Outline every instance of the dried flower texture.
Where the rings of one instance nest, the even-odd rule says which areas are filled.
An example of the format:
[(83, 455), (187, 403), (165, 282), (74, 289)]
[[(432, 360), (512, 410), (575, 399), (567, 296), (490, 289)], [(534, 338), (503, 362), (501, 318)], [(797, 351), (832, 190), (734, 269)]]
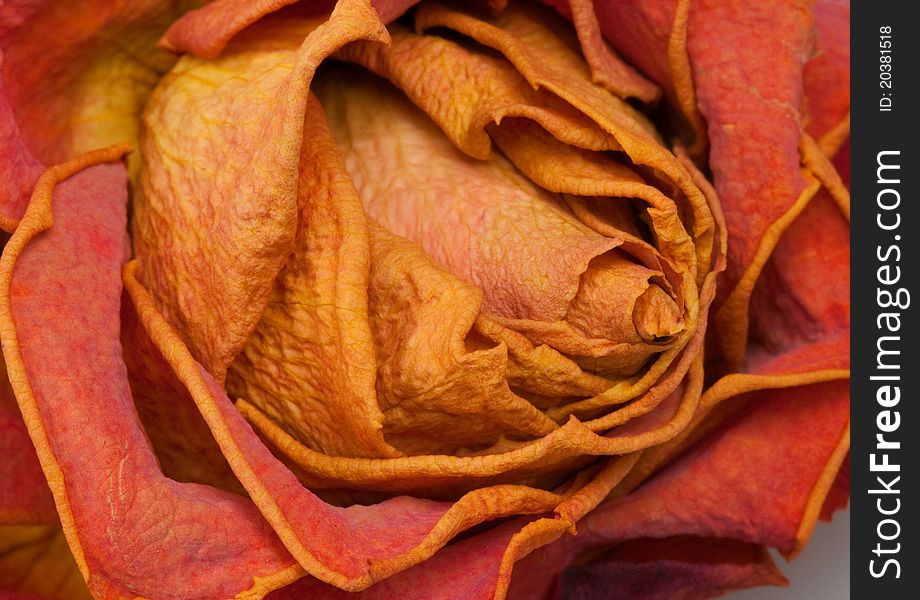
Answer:
[[(315, 2), (218, 0), (199, 8), (159, 3), (81, 3), (78, 11), (23, 2), (0, 7), (0, 226), (11, 233), (0, 261), (0, 326), (9, 388), (0, 388), (0, 448), (15, 459), (0, 468), (0, 588), (31, 597), (372, 598), (710, 597), (736, 588), (783, 582), (765, 547), (795, 555), (807, 541), (816, 520), (844, 504), (848, 442), (848, 191), (837, 169), (849, 128), (847, 4), (829, 1), (785, 7), (745, 2), (488, 2)], [(39, 40), (59, 28), (63, 33), (44, 54)], [(51, 579), (20, 575), (31, 567), (57, 574)]]

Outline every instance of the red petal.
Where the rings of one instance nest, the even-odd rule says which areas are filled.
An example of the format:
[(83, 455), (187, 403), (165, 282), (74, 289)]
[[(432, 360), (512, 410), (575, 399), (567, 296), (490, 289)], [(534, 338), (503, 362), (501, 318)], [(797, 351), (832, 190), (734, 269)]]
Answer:
[(729, 538), (751, 544), (776, 546), (787, 553), (797, 552), (807, 539), (848, 447), (849, 417), (848, 382), (834, 381), (791, 389), (761, 391), (746, 395), (744, 410), (639, 489), (626, 496), (602, 504), (578, 523), (578, 535), (541, 549), (525, 559), (515, 568), (511, 590), (526, 589), (536, 598), (547, 593), (563, 569), (585, 550), (606, 547), (626, 540), (690, 535), (705, 538)]
[[(850, 9), (848, 0), (819, 0), (814, 7), (818, 30), (817, 42), (818, 53), (806, 66), (804, 72), (805, 91), (807, 98), (808, 133), (820, 141), (824, 135), (829, 133), (843, 121), (849, 121), (850, 103), (849, 91), (850, 83), (850, 26)], [(835, 142), (843, 142), (843, 137)]]
[(660, 540), (639, 540), (621, 545), (604, 561), (566, 568), (561, 577), (557, 593), (570, 600), (589, 600), (603, 597), (651, 600), (670, 600), (676, 598), (690, 600), (714, 597), (733, 590), (762, 585), (784, 585), (785, 581), (763, 547), (731, 540), (680, 537)]
[(57, 522), (57, 516), (52, 498), (11, 388), (7, 379), (5, 365), (0, 364), (0, 427), (0, 456), (4, 457), (0, 464), (0, 525), (13, 524), (48, 524)]
[[(2, 73), (0, 73), (0, 228), (8, 232), (12, 232), (25, 211), (32, 188), (40, 175), (42, 168), (40, 164), (31, 154), (23, 141), (11, 107), (7, 100)], [(3, 54), (0, 50), (0, 68), (3, 63)]]
[(4, 251), (0, 267), (0, 333), (13, 387), (54, 496), (68, 543), (89, 586), (97, 596), (149, 596), (186, 595), (190, 589), (203, 596), (228, 597), (247, 590), (266, 591), (292, 580), (301, 573), (250, 502), (236, 495), (193, 484), (181, 484), (162, 476), (135, 412), (119, 344), (119, 306), (121, 294), (121, 266), (128, 254), (126, 227), (126, 171), (116, 160), (126, 151), (122, 146), (87, 155), (46, 171), (37, 187), (28, 211)]
[(315, 598), (325, 600), (391, 600), (397, 598), (401, 600), (492, 600), (496, 589), (503, 555), (512, 537), (526, 520), (517, 520), (451, 545), (420, 565), (382, 581), (358, 594), (348, 593), (331, 587), (315, 579), (305, 578), (268, 596), (269, 600), (298, 600), (304, 598)]

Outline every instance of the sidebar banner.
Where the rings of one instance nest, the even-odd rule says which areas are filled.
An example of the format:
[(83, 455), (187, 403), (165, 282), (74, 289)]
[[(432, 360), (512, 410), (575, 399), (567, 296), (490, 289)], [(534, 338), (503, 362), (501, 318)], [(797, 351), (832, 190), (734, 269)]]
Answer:
[(911, 12), (913, 2), (857, 1), (852, 6), (851, 39), (852, 89), (851, 169), (852, 213), (852, 276), (851, 517), (851, 594), (854, 599), (873, 598), (889, 600), (916, 598), (920, 584), (917, 489), (920, 418), (916, 405), (920, 386), (920, 337), (917, 326), (920, 295), (918, 286), (920, 221), (916, 207), (920, 169), (917, 120), (920, 109), (917, 81), (920, 64), (920, 29)]

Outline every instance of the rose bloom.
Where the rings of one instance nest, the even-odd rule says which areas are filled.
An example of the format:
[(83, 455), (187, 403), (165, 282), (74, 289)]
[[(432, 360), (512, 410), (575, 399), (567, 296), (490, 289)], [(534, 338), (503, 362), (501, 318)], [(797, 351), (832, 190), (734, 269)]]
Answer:
[(817, 519), (842, 508), (848, 497), (849, 203), (849, 6), (840, 2), (572, 0), (526, 2), (216, 0), (208, 4), (151, 0), (11, 0), (0, 5), (0, 224), (6, 232), (0, 270), (0, 324), (4, 361), (0, 402), (0, 598), (238, 598), (371, 599), (706, 598), (748, 586), (785, 583), (766, 548), (793, 557), (807, 542)]

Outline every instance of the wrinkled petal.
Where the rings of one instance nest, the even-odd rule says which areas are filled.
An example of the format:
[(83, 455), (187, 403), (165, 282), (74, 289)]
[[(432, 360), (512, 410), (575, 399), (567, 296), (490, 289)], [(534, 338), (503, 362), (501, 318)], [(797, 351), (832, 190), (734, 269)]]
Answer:
[[(332, 122), (369, 216), (391, 231), (417, 242), (448, 271), (484, 291), (483, 310), (513, 329), (526, 328), (525, 335), (538, 336), (537, 326), (516, 325), (516, 321), (563, 321), (587, 337), (607, 340), (610, 346), (637, 346), (631, 366), (634, 372), (651, 355), (666, 348), (670, 339), (685, 329), (679, 305), (658, 283), (666, 284), (660, 271), (653, 271), (612, 250), (623, 244), (623, 237), (603, 237), (569, 216), (560, 202), (518, 174), (511, 164), (497, 157), (485, 164), (463, 156), (417, 113), (410, 112), (392, 92), (353, 82), (337, 96), (329, 94), (327, 104), (336, 107)], [(577, 349), (559, 339), (551, 341), (543, 335), (542, 339), (563, 352), (574, 353)], [(397, 166), (372, 156), (403, 157)], [(386, 132), (372, 137), (356, 136), (359, 132)], [(387, 173), (399, 173), (399, 178), (388, 178)], [(659, 346), (642, 346), (655, 340)]]
[(11, 388), (7, 378), (5, 365), (0, 365), (0, 447), (0, 455), (3, 459), (0, 463), (0, 525), (13, 524), (29, 525), (55, 523), (57, 518), (52, 498)]
[[(687, 47), (687, 32), (690, 2), (686, 0), (659, 2), (620, 2), (618, 6), (591, 0), (542, 0), (571, 21), (578, 31), (579, 40), (586, 55), (594, 54), (596, 42), (592, 40), (593, 21), (597, 23), (603, 36), (628, 62), (661, 87), (664, 96), (670, 101), (668, 110), (675, 113), (674, 121), (682, 137), (692, 140), (691, 153), (694, 157), (702, 157), (706, 148), (706, 126), (699, 113)], [(594, 12), (593, 18), (583, 13)]]
[[(152, 45), (184, 3), (85, 3), (71, 13), (41, 0), (0, 6), (0, 226), (14, 233), (0, 259), (0, 329), (13, 395), (0, 391), (0, 448), (24, 459), (0, 470), (0, 519), (42, 526), (8, 531), (27, 542), (0, 559), (0, 598), (9, 556), (23, 564), (72, 556), (68, 582), (84, 579), (95, 596), (392, 598), (705, 597), (745, 586), (783, 583), (765, 547), (796, 555), (819, 518), (827, 518), (848, 499), (849, 378), (848, 6), (834, 0), (784, 5), (733, 2), (552, 0), (550, 8), (493, 0), (475, 8), (426, 3), (386, 30), (413, 0), (314, 2), (217, 0), (178, 19), (161, 39), (161, 48), (189, 54), (177, 60)], [(143, 161), (118, 164), (125, 146), (83, 154), (88, 148), (139, 135)], [(49, 578), (11, 593), (53, 596), (65, 586)], [(129, 240), (125, 211), (128, 173), (135, 183)], [(319, 67), (328, 57), (354, 64)]]
[[(595, 550), (636, 539), (693, 536), (705, 539), (708, 546), (713, 538), (736, 540), (747, 544), (776, 546), (786, 554), (796, 553), (806, 541), (848, 447), (849, 419), (847, 382), (834, 382), (778, 391), (759, 392), (738, 400), (745, 407), (709, 434), (691, 450), (631, 494), (605, 502), (580, 522), (577, 535), (535, 552), (516, 567), (510, 598), (516, 589), (528, 590), (532, 597), (543, 597), (570, 563)], [(686, 570), (689, 564), (671, 566)]]
[(634, 97), (646, 102), (653, 102), (658, 99), (660, 92), (655, 85), (646, 79), (632, 67), (621, 59), (603, 38), (590, 0), (576, 0), (571, 5), (573, 12), (573, 19), (577, 34), (586, 59), (591, 69), (593, 81), (603, 86), (621, 97)]
[[(817, 512), (844, 457), (848, 446), (849, 421), (847, 381), (838, 381), (777, 391), (755, 392), (736, 423), (730, 423), (651, 483), (616, 503), (630, 504), (648, 502), (650, 507), (666, 507), (668, 495), (684, 493), (695, 499), (694, 508), (673, 506), (660, 516), (646, 533), (661, 536), (670, 532), (733, 538), (775, 546), (787, 554), (797, 551), (805, 542), (817, 516)], [(618, 522), (612, 515), (609, 522), (602, 511), (595, 514), (601, 529)], [(719, 474), (718, 482), (706, 479), (704, 471)], [(658, 497), (657, 490), (668, 490)], [(765, 504), (763, 498), (772, 500)]]
[(325, 117), (315, 97), (307, 107), (298, 191), (299, 223), (292, 253), (277, 280), (261, 320), (238, 358), (232, 365), (227, 388), (233, 396), (255, 404), (310, 447), (333, 456), (392, 457), (402, 455), (385, 441), (382, 430), (384, 418), (375, 396), (376, 359), (368, 312), (368, 281), (371, 258), (366, 219), (325, 122)]
[[(818, 188), (800, 167), (802, 160), (799, 149), (803, 131), (800, 112), (804, 97), (803, 68), (812, 54), (811, 29), (815, 23), (809, 6), (771, 8), (768, 4), (703, 3), (690, 3), (686, 24), (686, 50), (699, 110), (708, 123), (708, 135), (711, 146), (710, 165), (726, 214), (729, 236), (729, 268), (726, 273), (725, 300), (715, 319), (715, 332), (719, 339), (720, 349), (729, 365), (738, 366), (743, 360), (748, 332), (748, 304), (761, 269), (785, 230), (803, 210)], [(681, 84), (680, 70), (672, 67), (671, 28), (688, 4), (666, 0), (652, 3), (596, 3), (595, 10), (603, 33), (612, 44), (666, 89), (677, 89)], [(763, 22), (772, 23), (756, 36), (749, 35)], [(755, 167), (747, 158), (755, 155), (762, 158)], [(834, 20), (821, 13), (832, 12), (821, 9), (818, 14), (829, 23)], [(725, 60), (727, 47), (733, 48), (730, 61)], [(841, 45), (831, 39), (831, 48)]]
[(371, 284), (372, 325), (381, 366), (377, 382), (377, 393), (385, 414), (384, 431), (401, 446), (417, 453), (423, 449), (430, 453), (450, 453), (462, 448), (489, 445), (501, 436), (520, 437), (545, 435), (556, 429), (558, 425), (535, 407), (512, 391), (506, 378), (507, 350), (502, 345), (477, 347), (477, 338), (472, 330), (482, 303), (481, 291), (442, 271), (418, 246), (379, 227), (372, 227), (374, 260)]
[[(191, 588), (205, 596), (229, 597), (243, 592), (262, 593), (298, 578), (301, 572), (247, 499), (195, 484), (181, 484), (162, 476), (133, 406), (119, 339), (120, 270), (129, 252), (126, 230), (126, 168), (117, 162), (126, 148), (116, 147), (83, 156), (44, 173), (23, 220), (6, 246), (0, 266), (0, 332), (12, 386), (56, 504), (67, 541), (83, 577), (96, 596), (181, 595)], [(194, 566), (205, 560), (212, 568), (204, 571)]]
[[(565, 293), (548, 303), (540, 281), (566, 281), (549, 287), (563, 291), (573, 289), (571, 273), (563, 280), (565, 255), (559, 256), (560, 271), (548, 271), (539, 244), (503, 244), (501, 256), (478, 259), (477, 248), (495, 246), (485, 242), (492, 231), (511, 240), (544, 236), (546, 225), (511, 217), (503, 230), (500, 215), (510, 202), (490, 205), (481, 194), (462, 195), (474, 177), (473, 163), (445, 147), (434, 131), (420, 137), (414, 133), (432, 129), (417, 117), (381, 119), (375, 128), (373, 116), (389, 95), (385, 90), (339, 97), (328, 94), (327, 104), (351, 120), (350, 130), (332, 122), (366, 203), (366, 209), (386, 226), (417, 241), (449, 271), (486, 290), (484, 309), (493, 321), (525, 335), (534, 345), (545, 344), (572, 357), (578, 364), (605, 376), (631, 374), (652, 354), (665, 350), (645, 374), (584, 402), (577, 402), (553, 416), (560, 421), (576, 411), (597, 409), (641, 394), (657, 381), (693, 337), (698, 318), (696, 293), (712, 266), (716, 228), (703, 196), (683, 164), (658, 144), (623, 105), (608, 101), (605, 91), (592, 85), (586, 69), (566, 69), (575, 56), (570, 48), (560, 52), (546, 14), (518, 7), (494, 20), (483, 21), (462, 13), (428, 5), (419, 9), (415, 22), (419, 28), (447, 25), (501, 52), (512, 65), (436, 36), (418, 36), (393, 28), (394, 42), (390, 48), (363, 43), (348, 45), (337, 54), (391, 80), (434, 120), (462, 152), (491, 164), (475, 166), (480, 178), (501, 171), (502, 158), (489, 155), (492, 138), (527, 177), (552, 191), (586, 195), (638, 197), (650, 205), (643, 216), (651, 218), (658, 255), (629, 231), (630, 225), (611, 211), (612, 222), (605, 222), (604, 202), (580, 203), (574, 198), (561, 212), (571, 210), (590, 227), (620, 240), (624, 251), (659, 269), (675, 295), (674, 305), (691, 309), (676, 322), (674, 308), (659, 291), (660, 279), (636, 297), (633, 324), (651, 339), (664, 332), (657, 347), (595, 338), (598, 322), (617, 327), (605, 306), (630, 306), (628, 276), (609, 260), (584, 270), (572, 306), (565, 310), (571, 321), (548, 322), (526, 317), (552, 318), (554, 314), (528, 314), (526, 298), (538, 298), (545, 312), (567, 299)], [(402, 157), (401, 167), (420, 179), (405, 192), (393, 170), (377, 158), (380, 154)], [(399, 151), (383, 152), (354, 131), (387, 131), (373, 138), (398, 145)], [(635, 171), (596, 153), (601, 149), (624, 151)], [(350, 117), (342, 98), (357, 106), (373, 97), (375, 109)], [(411, 161), (411, 156), (439, 157), (450, 156), (439, 169)], [(671, 200), (652, 185), (669, 180), (681, 190)], [(538, 194), (531, 204), (553, 208), (553, 201)], [(675, 372), (671, 389), (662, 389), (657, 399), (665, 397), (681, 377)], [(539, 268), (537, 276), (528, 276), (530, 261)], [(441, 92), (450, 94), (450, 101), (433, 101)], [(426, 65), (444, 62), (451, 68), (433, 69)], [(520, 197), (521, 184), (507, 185)], [(457, 197), (458, 203), (439, 204), (449, 197)], [(627, 229), (619, 236), (613, 222)], [(691, 361), (681, 359), (677, 362), (686, 369)], [(524, 119), (534, 122), (532, 127), (521, 126)], [(415, 211), (429, 216), (413, 220)], [(387, 124), (401, 122), (397, 132)], [(695, 248), (684, 226), (694, 234)], [(482, 187), (497, 185), (487, 178)], [(566, 246), (549, 243), (543, 249)], [(626, 298), (614, 296), (618, 288)]]
[[(205, 366), (222, 381), (228, 364), (241, 349), (268, 302), (274, 279), (292, 251), (296, 230), (298, 169), (305, 108), (311, 76), (318, 62), (341, 45), (356, 38), (386, 40), (387, 34), (371, 7), (358, 0), (338, 5), (326, 23), (322, 18), (275, 21), (237, 41), (235, 51), (212, 63), (186, 55), (160, 84), (145, 107), (142, 146), (144, 166), (132, 221), (134, 251), (141, 257), (140, 279), (153, 291), (170, 322), (179, 328)], [(209, 231), (207, 238), (200, 237), (195, 231)]]
[(484, 532), (451, 545), (417, 567), (391, 577), (358, 594), (348, 593), (325, 585), (318, 581), (305, 578), (268, 596), (272, 600), (293, 600), (306, 597), (333, 600), (387, 600), (393, 598), (409, 600), (489, 600), (495, 597), (496, 586), (504, 550), (514, 533), (523, 523), (513, 522)]
[[(161, 41), (162, 47), (178, 52), (191, 53), (201, 58), (214, 59), (220, 54), (235, 35), (262, 18), (297, 2), (297, 0), (216, 0), (186, 14), (175, 22), (164, 35)], [(373, 0), (372, 5), (383, 23), (391, 23), (419, 0)], [(307, 14), (319, 15), (327, 14), (333, 3), (329, 0), (318, 2), (302, 3), (284, 14), (303, 16)]]
[[(343, 490), (455, 497), (477, 485), (537, 482), (552, 486), (585, 455), (625, 454), (660, 442), (689, 423), (700, 392), (701, 374), (679, 387), (702, 347), (706, 310), (714, 295), (714, 273), (723, 268), (716, 200), (690, 166), (667, 150), (637, 111), (595, 85), (572, 47), (558, 48), (546, 13), (515, 8), (494, 23), (451, 19), (452, 26), (474, 37), (482, 33), (506, 58), (470, 54), (446, 39), (400, 31), (391, 51), (376, 42), (349, 43), (337, 55), (382, 70), (408, 90), (419, 65), (409, 60), (442, 49), (470, 64), (465, 80), (430, 71), (423, 73), (427, 85), (450, 87), (459, 97), (482, 86), (478, 65), (499, 76), (477, 104), (457, 103), (456, 119), (416, 97), (468, 157), (446, 143), (420, 113), (398, 122), (401, 136), (422, 130), (420, 148), (383, 152), (371, 145), (364, 154), (350, 152), (348, 132), (341, 127), (341, 102), (325, 99), (346, 167), (364, 162), (376, 169), (362, 177), (343, 171), (323, 132), (323, 114), (305, 105), (298, 181), (277, 204), (260, 191), (239, 193), (235, 183), (176, 163), (177, 174), (193, 175), (204, 189), (216, 186), (252, 207), (273, 207), (248, 220), (226, 201), (213, 208), (259, 231), (180, 249), (169, 239), (198, 213), (139, 207), (134, 219), (140, 279), (189, 345), (193, 354), (219, 382), (233, 356), (227, 384), (238, 408), (309, 487), (329, 493)], [(231, 66), (248, 69), (310, 48), (311, 40), (354, 17), (340, 7), (329, 23), (314, 31), (297, 51), (306, 23), (272, 14), (238, 34), (214, 64), (186, 56), (154, 95), (147, 116), (149, 137), (181, 134), (158, 102), (184, 97), (180, 89)], [(426, 332), (435, 326), (424, 297), (449, 289), (463, 290), (456, 308), (438, 308), (460, 316), (448, 340)], [(654, 411), (680, 387), (683, 408), (655, 427), (632, 435), (600, 434)], [(395, 190), (455, 195), (450, 210), (423, 211), (426, 200), (393, 193), (389, 198), (373, 187), (393, 172), (412, 175), (414, 184), (394, 182)], [(574, 151), (552, 164), (558, 174), (573, 166), (575, 175), (558, 177), (552, 189), (574, 195), (564, 204), (527, 179), (545, 184), (536, 165), (570, 143)], [(239, 99), (227, 89), (203, 111), (224, 124)], [(362, 211), (392, 232), (416, 239), (427, 256), (368, 225)], [(252, 279), (216, 278), (211, 253), (232, 269), (251, 271)], [(388, 165), (379, 156), (414, 153), (430, 159), (408, 173), (411, 163)], [(270, 252), (278, 267), (266, 268), (265, 256), (246, 256), (246, 243), (261, 251), (267, 239), (279, 242)], [(171, 203), (175, 195), (144, 174), (141, 188)], [(397, 93), (372, 91), (375, 111), (400, 102)], [(297, 216), (283, 219), (291, 245), (264, 219), (279, 221), (294, 200)], [(404, 350), (393, 344), (388, 331), (415, 336)], [(492, 134), (513, 163), (488, 154)], [(564, 374), (555, 389), (577, 397), (546, 398), (556, 373)], [(480, 190), (502, 190), (502, 202), (489, 206)], [(159, 171), (162, 148), (150, 142), (152, 172)], [(491, 255), (489, 239), (505, 239), (503, 255)], [(216, 290), (259, 295), (242, 303)], [(345, 40), (334, 38), (322, 47), (316, 61)], [(239, 137), (262, 148), (262, 139), (247, 133)], [(358, 123), (353, 130), (372, 135), (371, 123)], [(470, 239), (462, 237), (471, 223), (482, 225)], [(535, 233), (550, 240), (536, 253)], [(357, 206), (348, 174), (365, 202)], [(528, 130), (512, 114), (540, 125)], [(440, 247), (437, 230), (454, 236)], [(510, 98), (517, 112), (501, 111)], [(624, 152), (620, 161), (600, 152)], [(633, 214), (630, 198), (644, 203)], [(388, 200), (416, 201), (411, 208)], [(439, 154), (444, 166), (431, 168)]]
[[(555, 517), (536, 520), (520, 518), (450, 545), (424, 563), (387, 579), (369, 588), (357, 597), (368, 600), (399, 597), (408, 599), (481, 600), (505, 597), (514, 563), (528, 553), (556, 539), (564, 532), (572, 528), (572, 524), (600, 501), (629, 471), (635, 463), (637, 455), (631, 455), (610, 461), (596, 474), (591, 482), (577, 490), (557, 506)], [(333, 598), (347, 598), (338, 590), (331, 590), (316, 581), (306, 578), (273, 594), (273, 599), (313, 596)], [(535, 535), (530, 531), (534, 525), (544, 525), (537, 528)]]
[[(166, 52), (156, 50), (155, 41), (174, 18), (196, 2), (81, 2), (71, 6), (45, 0), (36, 2), (16, 0), (0, 6), (0, 156), (0, 228), (11, 232), (24, 212), (33, 187), (44, 167), (98, 147), (124, 141), (136, 142), (138, 131), (138, 115), (147, 97), (161, 77), (176, 60)], [(136, 173), (139, 162), (136, 157), (129, 159), (132, 173)]]
[(549, 510), (561, 500), (556, 494), (521, 486), (498, 486), (474, 490), (454, 503), (444, 503), (404, 496), (369, 506), (354, 505), (347, 508), (337, 508), (329, 505), (298, 484), (292, 473), (269, 452), (234, 408), (216, 382), (193, 358), (153, 305), (152, 299), (133, 277), (134, 266), (126, 270), (126, 283), (146, 329), (188, 389), (232, 468), (250, 496), (290, 551), (310, 574), (341, 589), (358, 590), (428, 558), (451, 538), (468, 527), (489, 519), (516, 514), (540, 513)]
[(795, 345), (819, 340), (838, 334), (849, 335), (850, 286), (849, 269), (850, 256), (848, 224), (828, 194), (822, 191), (786, 230), (766, 265), (751, 299), (751, 316), (752, 330), (757, 339), (775, 352)]

